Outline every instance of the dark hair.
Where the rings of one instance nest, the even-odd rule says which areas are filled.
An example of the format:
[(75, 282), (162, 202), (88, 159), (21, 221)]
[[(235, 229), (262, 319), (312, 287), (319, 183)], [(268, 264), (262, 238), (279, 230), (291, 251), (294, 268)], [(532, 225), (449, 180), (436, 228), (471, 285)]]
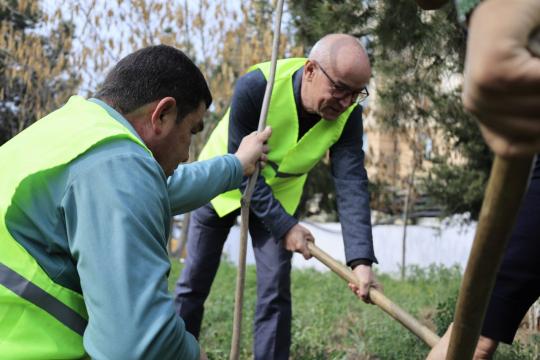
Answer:
[(148, 103), (170, 96), (176, 100), (178, 112), (178, 122), (191, 112), (197, 109), (203, 100), (207, 108), (211, 105), (212, 97), (207, 83), (199, 68), (181, 50), (165, 45), (157, 46), (150, 46), (137, 51), (121, 59), (108, 74), (102, 85), (95, 95), (96, 98), (105, 99), (116, 109), (122, 113), (126, 114)]

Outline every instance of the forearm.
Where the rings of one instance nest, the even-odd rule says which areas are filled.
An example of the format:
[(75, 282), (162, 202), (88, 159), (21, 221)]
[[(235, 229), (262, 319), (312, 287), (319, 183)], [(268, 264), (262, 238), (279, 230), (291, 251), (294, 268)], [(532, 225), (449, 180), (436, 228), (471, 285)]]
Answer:
[(172, 214), (178, 214), (190, 211), (199, 207), (205, 204), (218, 195), (222, 193), (239, 187), (242, 179), (242, 167), (239, 160), (233, 155), (229, 154), (208, 160), (196, 162), (179, 166), (173, 175), (168, 179), (168, 191)]
[(465, 108), (474, 114), (480, 122), (481, 130), (487, 143), (497, 155), (505, 157), (532, 155), (540, 150), (540, 72), (540, 59), (533, 54), (528, 47), (531, 34), (540, 24), (540, 2), (535, 0), (506, 1), (502, 0), (488, 0), (480, 3), (470, 15), (462, 99)]
[[(349, 266), (353, 261), (361, 259), (371, 262), (377, 262), (374, 252), (372, 237), (372, 233), (369, 203), (369, 194), (367, 190), (367, 179), (363, 180), (352, 180), (334, 179), (336, 187), (337, 202), (345, 247), (346, 262)], [(365, 265), (369, 262), (363, 261)]]
[(362, 123), (361, 108), (357, 108), (352, 112), (341, 137), (330, 150), (331, 168), (335, 185), (338, 210), (344, 238), (347, 265), (351, 265), (353, 261), (361, 259), (364, 265), (376, 261), (373, 248), (371, 222), (367, 173), (364, 166), (364, 153), (362, 149)]

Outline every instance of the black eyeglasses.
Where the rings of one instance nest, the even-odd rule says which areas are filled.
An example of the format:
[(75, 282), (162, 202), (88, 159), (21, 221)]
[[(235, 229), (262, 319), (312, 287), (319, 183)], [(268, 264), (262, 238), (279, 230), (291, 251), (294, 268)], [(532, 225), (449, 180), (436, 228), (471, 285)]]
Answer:
[(367, 87), (365, 87), (360, 90), (353, 90), (346, 86), (338, 85), (328, 74), (321, 65), (317, 62), (312, 60), (320, 69), (326, 77), (331, 83), (331, 95), (337, 100), (341, 100), (350, 96), (351, 98), (351, 103), (355, 102), (355, 103), (359, 104), (365, 100), (369, 95)]

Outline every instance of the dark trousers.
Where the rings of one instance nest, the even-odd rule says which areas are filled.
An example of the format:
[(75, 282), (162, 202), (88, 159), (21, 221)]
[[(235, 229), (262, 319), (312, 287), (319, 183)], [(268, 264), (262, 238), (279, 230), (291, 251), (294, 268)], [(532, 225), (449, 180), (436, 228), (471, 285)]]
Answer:
[[(251, 213), (249, 229), (252, 239), (257, 271), (257, 301), (254, 320), (254, 341), (253, 350), (255, 359), (288, 359), (291, 336), (291, 312), (290, 275), (292, 253), (283, 248), (281, 241), (277, 241), (259, 220)], [(238, 213), (237, 211), (220, 219), (209, 203), (193, 212), (188, 232), (187, 257), (184, 269), (176, 284), (175, 295), (175, 303), (178, 313), (186, 323), (186, 329), (198, 338), (204, 311), (204, 304), (217, 271), (224, 243)], [(235, 288), (231, 283), (231, 292)], [(233, 311), (231, 306), (231, 320)]]
[(512, 234), (497, 276), (495, 285), (486, 314), (482, 331), (482, 335), (505, 343), (511, 344), (518, 328), (527, 311), (540, 295), (540, 162), (540, 157), (536, 162), (529, 187), (522, 202)]

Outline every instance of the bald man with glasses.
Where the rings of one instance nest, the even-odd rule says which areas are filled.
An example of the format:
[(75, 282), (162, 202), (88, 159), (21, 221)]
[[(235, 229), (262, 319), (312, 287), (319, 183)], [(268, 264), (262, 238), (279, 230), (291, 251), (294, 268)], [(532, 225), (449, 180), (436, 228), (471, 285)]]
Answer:
[[(292, 251), (300, 252), (307, 260), (311, 256), (306, 243), (315, 240), (310, 231), (300, 224), (296, 216), (307, 174), (329, 151), (345, 248), (346, 261), (361, 282), (362, 286), (349, 285), (352, 291), (365, 302), (369, 302), (368, 291), (370, 286), (380, 287), (375, 280), (371, 266), (376, 261), (372, 241), (367, 174), (364, 167), (364, 153), (362, 149), (362, 108), (359, 104), (369, 95), (367, 87), (371, 74), (369, 59), (358, 39), (344, 34), (332, 34), (324, 37), (315, 44), (308, 58), (279, 59), (267, 122), (273, 134), (268, 143), (270, 150), (266, 167), (262, 169), (251, 201), (250, 230), (257, 268), (257, 295), (253, 349), (255, 359), (288, 359), (291, 340), (291, 307), (290, 276)], [(189, 227), (186, 264), (176, 286), (175, 299), (179, 315), (184, 319), (188, 331), (199, 337), (205, 302), (219, 265), (223, 245), (240, 209), (240, 191), (236, 190), (217, 197), (194, 213)], [(269, 62), (255, 65), (237, 81), (230, 108), (213, 132), (201, 155), (203, 159), (236, 151), (242, 137), (257, 129), (270, 66)], [(245, 188), (248, 179), (244, 179), (241, 191)]]
[(319, 63), (312, 59), (311, 61), (319, 67), (319, 68), (326, 77), (330, 83), (330, 93), (332, 97), (338, 100), (347, 99), (359, 105), (369, 96), (369, 92), (366, 86), (358, 90), (352, 89), (348, 86), (338, 81), (333, 80)]

